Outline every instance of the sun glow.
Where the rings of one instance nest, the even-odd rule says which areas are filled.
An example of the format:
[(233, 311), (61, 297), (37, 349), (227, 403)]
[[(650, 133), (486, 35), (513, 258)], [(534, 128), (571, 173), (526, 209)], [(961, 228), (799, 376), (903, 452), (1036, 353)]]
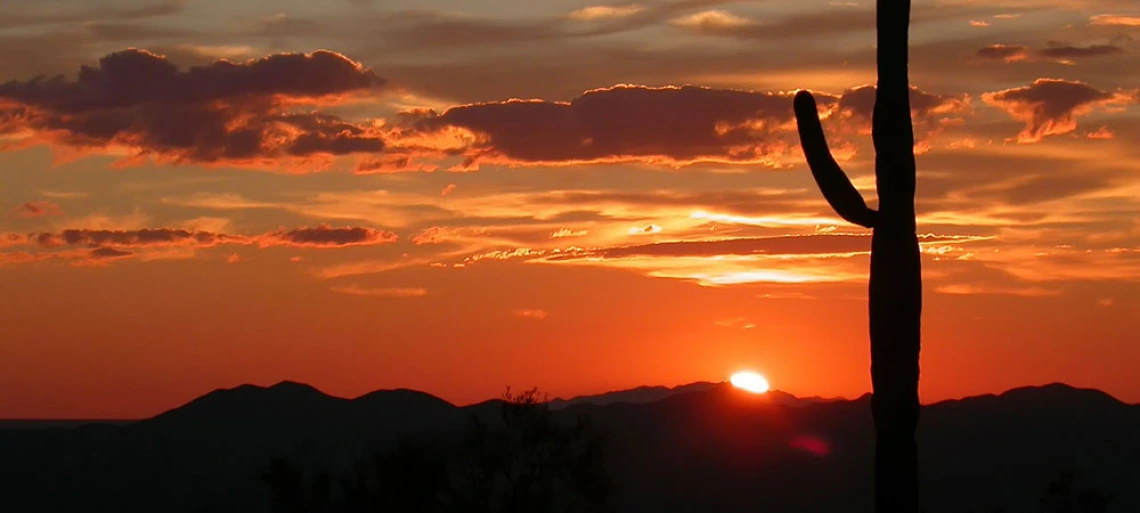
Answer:
[(764, 377), (757, 373), (748, 371), (742, 371), (733, 374), (730, 378), (731, 384), (736, 387), (749, 392), (759, 394), (769, 391), (769, 383)]

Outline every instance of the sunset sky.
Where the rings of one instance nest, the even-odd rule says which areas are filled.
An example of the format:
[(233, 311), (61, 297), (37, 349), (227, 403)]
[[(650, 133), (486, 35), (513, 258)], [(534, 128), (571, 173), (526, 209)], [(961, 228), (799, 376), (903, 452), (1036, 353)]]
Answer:
[[(637, 386), (723, 380), (740, 368), (761, 372), (776, 389), (796, 394), (855, 397), (870, 390), (865, 296), (870, 232), (839, 220), (816, 189), (798, 146), (790, 96), (799, 88), (816, 91), (830, 143), (858, 187), (875, 204), (869, 117), (874, 99), (874, 2), (669, 0), (600, 5), (583, 0), (45, 0), (8, 3), (0, 21), (0, 417), (144, 418), (216, 388), (294, 380), (346, 397), (381, 388), (414, 388), (462, 405), (499, 395), (508, 384), (569, 396)], [(912, 108), (919, 154), (917, 203), (925, 280), (921, 400), (927, 402), (1056, 381), (1102, 389), (1126, 401), (1140, 402), (1140, 12), (1136, 0), (915, 0), (911, 27)]]

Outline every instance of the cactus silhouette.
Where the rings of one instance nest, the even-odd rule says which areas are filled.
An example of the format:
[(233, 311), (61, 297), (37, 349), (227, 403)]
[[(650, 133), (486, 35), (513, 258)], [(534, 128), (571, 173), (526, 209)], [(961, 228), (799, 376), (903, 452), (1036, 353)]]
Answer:
[(875, 150), (875, 169), (879, 206), (877, 211), (870, 209), (830, 153), (812, 95), (804, 90), (796, 94), (794, 104), (801, 144), (811, 171), (826, 200), (843, 219), (873, 230), (870, 268), (869, 303), (873, 419), (876, 428), (875, 501), (877, 513), (917, 513), (919, 501), (915, 433), (919, 418), (918, 390), (922, 288), (914, 204), (916, 168), (908, 82), (908, 36), (911, 0), (876, 0), (878, 81), (872, 123), (872, 137)]

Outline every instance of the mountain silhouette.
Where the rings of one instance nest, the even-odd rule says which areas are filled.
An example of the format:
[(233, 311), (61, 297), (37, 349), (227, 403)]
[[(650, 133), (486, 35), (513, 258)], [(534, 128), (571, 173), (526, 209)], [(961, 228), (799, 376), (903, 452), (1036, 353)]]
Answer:
[[(492, 420), (502, 402), (496, 400), (460, 407), (426, 393), (403, 389), (377, 391), (352, 399), (334, 397), (301, 383), (284, 382), (268, 387), (246, 385), (212, 392), (155, 417), (123, 425), (95, 424), (80, 427), (0, 430), (0, 495), (6, 510), (26, 512), (94, 511), (259, 512), (268, 509), (268, 493), (258, 481), (258, 472), (275, 455), (309, 468), (347, 471), (361, 456), (409, 438), (458, 436), (472, 416)], [(853, 400), (800, 399), (781, 393), (754, 395), (720, 383), (698, 383), (674, 388), (651, 387), (551, 402), (559, 419), (571, 420), (585, 414), (608, 437), (617, 511), (634, 513), (770, 511), (821, 512), (868, 512), (872, 510), (873, 431), (868, 394)], [(1044, 486), (1061, 471), (1076, 470), (1082, 480), (1118, 496), (1110, 511), (1140, 511), (1140, 406), (1125, 404), (1100, 391), (1053, 384), (925, 405), (919, 430), (923, 507), (927, 513), (985, 511), (1034, 511)]]
[[(568, 399), (556, 398), (549, 402), (551, 408), (555, 410), (581, 404), (588, 404), (604, 406), (617, 403), (640, 404), (656, 402), (671, 396), (696, 392), (704, 392), (726, 386), (726, 382), (696, 382), (675, 387), (655, 386), (644, 386), (626, 390), (616, 391), (593, 395), (579, 396)], [(782, 391), (772, 390), (766, 394), (769, 398), (787, 406), (801, 406), (812, 403), (834, 401), (840, 399), (827, 399), (819, 397), (812, 397), (800, 398)]]

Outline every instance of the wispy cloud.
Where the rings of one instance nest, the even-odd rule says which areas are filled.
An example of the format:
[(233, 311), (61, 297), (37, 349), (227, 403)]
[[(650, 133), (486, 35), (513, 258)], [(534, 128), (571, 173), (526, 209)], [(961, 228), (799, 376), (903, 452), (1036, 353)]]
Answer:
[(391, 298), (404, 298), (421, 297), (427, 295), (427, 289), (416, 287), (364, 287), (354, 284), (330, 287), (332, 291), (344, 294), (359, 296)]

